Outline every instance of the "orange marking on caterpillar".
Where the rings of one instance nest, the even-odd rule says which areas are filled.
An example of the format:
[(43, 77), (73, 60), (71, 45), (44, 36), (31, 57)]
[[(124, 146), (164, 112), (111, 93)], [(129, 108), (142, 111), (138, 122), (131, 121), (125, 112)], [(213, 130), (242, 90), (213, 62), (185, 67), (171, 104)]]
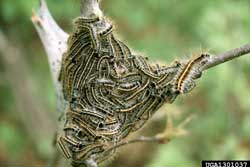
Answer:
[(201, 54), (200, 56), (196, 58), (191, 60), (186, 64), (184, 69), (177, 80), (177, 90), (181, 92), (182, 86), (182, 84), (187, 77), (188, 77), (188, 75), (192, 69), (195, 64), (200, 62), (209, 54)]

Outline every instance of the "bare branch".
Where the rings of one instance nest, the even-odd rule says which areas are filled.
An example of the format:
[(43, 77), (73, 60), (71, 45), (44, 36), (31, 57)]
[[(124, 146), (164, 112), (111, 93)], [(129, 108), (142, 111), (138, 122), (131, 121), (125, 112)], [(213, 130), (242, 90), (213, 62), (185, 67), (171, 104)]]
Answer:
[[(57, 24), (56, 22), (51, 15), (47, 7), (45, 0), (40, 0), (40, 6), (38, 11), (36, 12), (33, 11), (33, 15), (32, 15), (31, 19), (38, 33), (47, 54), (47, 56), (52, 76), (52, 78), (54, 85), (55, 91), (57, 98), (57, 110), (62, 114), (65, 108), (65, 103), (66, 103), (63, 97), (62, 89), (62, 85), (58, 82), (58, 78), (61, 66), (62, 56), (65, 51), (66, 51), (67, 47), (67, 40), (69, 35), (62, 30)], [(49, 166), (56, 166), (54, 165), (60, 162), (59, 154), (57, 150), (56, 148), (51, 158)], [(64, 163), (60, 166), (66, 166), (66, 163)]]
[(40, 7), (37, 13), (33, 12), (31, 19), (37, 31), (46, 51), (48, 59), (54, 85), (55, 89), (56, 89), (57, 101), (57, 107), (59, 112), (63, 111), (65, 107), (65, 103), (66, 103), (63, 98), (62, 91), (62, 87), (60, 83), (58, 82), (58, 78), (61, 66), (62, 56), (65, 51), (66, 51), (67, 47), (67, 42), (68, 34), (63, 31), (57, 24), (51, 15), (47, 7), (45, 0), (40, 0)]
[(195, 119), (195, 115), (192, 115), (183, 120), (176, 128), (173, 126), (173, 122), (171, 113), (168, 113), (167, 118), (167, 122), (166, 127), (163, 133), (158, 134), (154, 136), (150, 137), (141, 136), (132, 140), (124, 141), (107, 150), (107, 152), (114, 150), (118, 148), (126, 145), (140, 142), (153, 143), (167, 144), (175, 137), (187, 135), (188, 133), (184, 128), (184, 126), (190, 122), (194, 117)]
[(90, 18), (97, 16), (102, 17), (103, 15), (102, 11), (100, 9), (99, 5), (98, 0), (81, 0), (81, 14), (83, 17)]
[(238, 48), (233, 49), (223, 53), (217, 55), (212, 57), (209, 63), (205, 66), (204, 66), (202, 70), (205, 70), (213, 67), (223, 63), (239, 57), (247, 54), (250, 53), (250, 44), (245, 44), (247, 45), (244, 45)]
[[(46, 51), (52, 75), (54, 86), (56, 90), (57, 100), (57, 105), (59, 112), (63, 112), (65, 108), (65, 101), (63, 98), (62, 91), (62, 87), (60, 83), (58, 82), (58, 78), (61, 66), (62, 56), (65, 51), (66, 51), (67, 47), (67, 40), (69, 35), (62, 30), (51, 15), (47, 7), (45, 0), (39, 0), (40, 4), (39, 10), (37, 12), (33, 12), (31, 19), (38, 33), (41, 40)], [(98, 0), (81, 0), (81, 12), (82, 16), (87, 18), (91, 18), (95, 16), (102, 16), (102, 13), (99, 7), (99, 5)]]
[(45, 2), (45, 0), (40, 0), (40, 7), (37, 13), (33, 12), (31, 19), (42, 41), (44, 46), (47, 53), (48, 59), (50, 64), (52, 75), (54, 82), (57, 82), (57, 80), (61, 64), (62, 54), (66, 51), (67, 47), (66, 41), (67, 43), (68, 34), (67, 34), (60, 28), (52, 17), (49, 11)]
[[(62, 30), (57, 24), (51, 15), (44, 0), (40, 0), (40, 6), (38, 11), (33, 13), (31, 19), (38, 33), (41, 40), (46, 51), (52, 75), (52, 77), (57, 97), (57, 105), (58, 111), (62, 113), (65, 110), (66, 102), (63, 97), (62, 86), (60, 82), (58, 82), (58, 78), (60, 71), (61, 67), (62, 55), (66, 51), (67, 47), (67, 40), (69, 35)], [(81, 13), (82, 17), (91, 18), (97, 16), (102, 17), (102, 13), (99, 7), (98, 0), (81, 0)], [(58, 161), (57, 157), (58, 155), (56, 151), (53, 159), (52, 157), (51, 166), (53, 163)], [(96, 165), (90, 160), (86, 162), (86, 165), (91, 167)]]

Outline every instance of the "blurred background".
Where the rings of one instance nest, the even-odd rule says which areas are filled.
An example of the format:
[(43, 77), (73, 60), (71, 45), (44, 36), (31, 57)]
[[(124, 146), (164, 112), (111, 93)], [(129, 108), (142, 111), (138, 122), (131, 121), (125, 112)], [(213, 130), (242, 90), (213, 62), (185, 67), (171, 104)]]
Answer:
[[(196, 119), (192, 120), (187, 127), (189, 134), (183, 137), (176, 138), (167, 145), (149, 144), (140, 143), (123, 147), (111, 162), (110, 160), (101, 166), (106, 167), (199, 167), (202, 160), (219, 160), (226, 159), (231, 160), (250, 159), (250, 56), (245, 56), (206, 71), (198, 82), (195, 90), (188, 95), (180, 96), (174, 104), (166, 104), (141, 131), (134, 135), (152, 135), (162, 131), (165, 125), (165, 112), (173, 113), (175, 125), (192, 114), (196, 114)], [(46, 166), (53, 153), (52, 142), (57, 123), (56, 102), (55, 96), (46, 55), (40, 40), (30, 20), (32, 9), (38, 9), (38, 0), (0, 0), (0, 166)], [(202, 49), (215, 54), (237, 47), (250, 42), (250, 0), (213, 0), (207, 1), (185, 0), (145, 0), (141, 1), (129, 0), (103, 0), (101, 6), (106, 16), (113, 20), (118, 35), (134, 50), (149, 57), (152, 62), (170, 63), (174, 60), (188, 57), (195, 51)], [(64, 31), (70, 32), (72, 27), (72, 19), (79, 15), (79, 2), (67, 0), (47, 0), (50, 11)]]

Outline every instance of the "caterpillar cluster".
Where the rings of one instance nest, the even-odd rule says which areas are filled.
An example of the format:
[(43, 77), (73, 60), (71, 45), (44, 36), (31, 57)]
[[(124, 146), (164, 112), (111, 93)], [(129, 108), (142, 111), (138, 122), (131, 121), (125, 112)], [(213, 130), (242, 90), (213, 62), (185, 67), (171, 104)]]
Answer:
[(103, 18), (99, 18), (87, 19), (80, 17), (75, 20), (74, 32), (70, 36), (68, 40), (68, 48), (63, 57), (62, 65), (59, 80), (62, 83), (64, 99), (69, 103), (62, 119), (63, 123), (57, 138), (57, 143), (66, 158), (70, 159), (73, 164), (84, 164), (90, 159), (98, 163), (106, 159), (116, 152), (115, 146), (119, 144), (128, 134), (141, 128), (144, 124), (154, 113), (160, 107), (167, 102), (173, 102), (176, 97), (179, 93), (185, 93), (190, 90), (189, 81), (193, 82), (196, 71), (205, 62), (203, 56), (201, 56), (186, 63), (175, 64), (169, 67), (163, 66), (154, 66), (148, 63), (145, 57), (138, 55), (134, 55), (126, 44), (117, 39), (113, 33), (113, 25)]

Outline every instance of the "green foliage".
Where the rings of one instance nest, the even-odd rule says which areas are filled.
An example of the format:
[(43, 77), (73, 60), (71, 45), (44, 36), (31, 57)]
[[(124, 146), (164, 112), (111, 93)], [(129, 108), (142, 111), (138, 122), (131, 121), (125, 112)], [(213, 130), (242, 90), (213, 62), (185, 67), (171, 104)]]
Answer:
[(0, 137), (1, 145), (5, 145), (4, 146), (7, 151), (6, 154), (11, 155), (15, 157), (18, 156), (19, 153), (17, 152), (22, 149), (23, 149), (24, 145), (23, 144), (25, 143), (23, 134), (19, 131), (13, 126), (12, 125), (1, 122), (0, 125)]

